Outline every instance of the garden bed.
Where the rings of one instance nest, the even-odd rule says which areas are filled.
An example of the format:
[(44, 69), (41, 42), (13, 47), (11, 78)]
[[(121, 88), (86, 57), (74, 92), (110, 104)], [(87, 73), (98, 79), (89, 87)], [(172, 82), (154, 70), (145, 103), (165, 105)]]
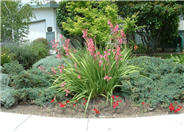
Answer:
[[(15, 106), (10, 109), (1, 108), (2, 113), (3, 112), (7, 112), (23, 114), (39, 115), (43, 116), (60, 117), (80, 118), (84, 117), (93, 118), (99, 117), (97, 118), (116, 118), (135, 117), (147, 116), (164, 115), (172, 114), (175, 112), (170, 112), (169, 108), (161, 108), (159, 105), (156, 109), (152, 110), (147, 109), (146, 104), (140, 104), (142, 105), (141, 107), (136, 104), (133, 102), (127, 100), (122, 102), (118, 108), (116, 109), (113, 108), (108, 105), (108, 106), (102, 105), (106, 103), (105, 102), (104, 100), (100, 100), (94, 104), (92, 104), (91, 103), (85, 117), (84, 110), (81, 106), (69, 107), (63, 108), (59, 107), (59, 105), (55, 105), (51, 104), (48, 106), (41, 107), (36, 105), (25, 104), (23, 103), (19, 105)], [(100, 113), (101, 114), (96, 114), (94, 110), (94, 108), (98, 108)], [(183, 113), (184, 113), (184, 109), (183, 109), (176, 114)], [(183, 104), (179, 104), (183, 107), (184, 107), (184, 102)]]

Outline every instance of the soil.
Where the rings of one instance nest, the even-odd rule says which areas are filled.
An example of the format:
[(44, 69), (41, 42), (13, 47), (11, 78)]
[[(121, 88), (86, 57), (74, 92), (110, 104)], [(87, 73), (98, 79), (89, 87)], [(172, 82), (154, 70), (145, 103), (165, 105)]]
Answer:
[[(169, 109), (164, 109), (159, 106), (154, 110), (148, 109), (147, 105), (145, 103), (144, 105), (140, 104), (140, 106), (139, 106), (134, 103), (127, 100), (120, 103), (119, 104), (118, 108), (111, 108), (113, 107), (108, 104), (107, 106), (106, 103), (104, 100), (98, 100), (100, 101), (96, 101), (90, 104), (89, 105), (88, 110), (85, 117), (84, 110), (85, 106), (84, 106), (83, 102), (77, 103), (75, 107), (74, 108), (73, 104), (66, 104), (68, 105), (64, 108), (59, 107), (59, 105), (54, 103), (50, 104), (47, 106), (42, 107), (35, 105), (25, 104), (23, 103), (13, 107), (10, 109), (6, 109), (2, 107), (1, 110), (3, 112), (7, 112), (24, 114), (39, 115), (43, 116), (60, 117), (82, 118), (86, 117), (89, 118), (114, 118), (133, 117), (147, 116), (160, 115), (164, 115), (171, 114), (173, 113), (169, 112)], [(100, 112), (100, 114), (96, 114), (93, 109), (95, 108), (98, 109)], [(179, 113), (184, 113), (184, 109), (182, 109)], [(183, 108), (184, 108), (184, 104), (181, 104)]]

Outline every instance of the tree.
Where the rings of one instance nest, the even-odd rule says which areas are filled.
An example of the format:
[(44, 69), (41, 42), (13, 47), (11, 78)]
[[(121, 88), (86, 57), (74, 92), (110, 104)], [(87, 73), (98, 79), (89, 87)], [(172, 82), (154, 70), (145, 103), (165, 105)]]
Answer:
[(28, 31), (28, 25), (32, 16), (32, 9), (29, 4), (22, 5), (21, 1), (17, 1), (11, 0), (9, 1), (1, 1), (1, 41), (19, 41), (23, 40), (23, 38), (27, 35)]
[(137, 26), (145, 26), (142, 29), (137, 31), (137, 32), (141, 37), (143, 44), (148, 48), (146, 49), (151, 49), (153, 50), (157, 48), (157, 47), (161, 47), (163, 50), (167, 47), (172, 47), (172, 46), (176, 39), (178, 35), (179, 17), (182, 11), (184, 3), (182, 2), (167, 1), (163, 2), (154, 1), (140, 2), (128, 2), (118, 1), (120, 2), (116, 2), (116, 3), (119, 8), (119, 15), (123, 18), (128, 17), (126, 16), (131, 16), (136, 13), (138, 14), (137, 20), (136, 23)]
[(71, 2), (61, 2), (59, 3), (59, 7), (57, 11), (57, 22), (60, 28), (65, 36), (71, 38), (76, 38), (81, 39), (82, 37), (82, 30), (87, 29), (90, 36), (90, 37), (95, 38), (96, 42), (97, 45), (100, 46), (104, 47), (105, 43), (108, 41), (110, 32), (109, 26), (107, 22), (109, 21), (107, 20), (111, 20), (112, 24), (114, 25), (119, 23), (123, 20), (118, 17), (118, 9), (115, 3), (114, 2), (104, 1), (97, 2), (95, 1), (79, 1), (75, 2), (69, 1)]

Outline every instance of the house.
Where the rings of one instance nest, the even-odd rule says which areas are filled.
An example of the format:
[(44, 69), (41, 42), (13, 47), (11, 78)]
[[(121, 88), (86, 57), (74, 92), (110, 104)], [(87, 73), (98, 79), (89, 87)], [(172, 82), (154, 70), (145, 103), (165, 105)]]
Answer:
[(51, 2), (41, 5), (32, 5), (33, 11), (33, 16), (29, 25), (29, 29), (28, 38), (30, 41), (34, 40), (38, 38), (45, 38), (50, 42), (52, 40), (58, 40), (60, 31), (58, 27), (57, 28), (56, 15), (56, 9), (58, 6), (59, 5), (55, 2), (51, 1)]

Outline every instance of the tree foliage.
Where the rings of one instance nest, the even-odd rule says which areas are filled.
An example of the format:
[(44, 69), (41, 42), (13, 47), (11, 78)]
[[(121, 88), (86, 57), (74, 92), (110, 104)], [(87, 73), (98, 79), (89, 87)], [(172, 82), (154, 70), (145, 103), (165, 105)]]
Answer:
[(2, 1), (0, 2), (1, 4), (1, 41), (19, 41), (23, 39), (26, 35), (28, 31), (28, 23), (30, 22), (30, 18), (32, 15), (32, 8), (27, 4), (23, 5), (22, 6), (21, 1), (9, 0), (11, 1)]
[(148, 2), (150, 1), (144, 2), (133, 2), (127, 1), (125, 2), (119, 1), (115, 3), (118, 5), (119, 9), (119, 15), (123, 18), (128, 17), (126, 16), (131, 16), (136, 13), (138, 13), (138, 16), (136, 24), (138, 26), (143, 26), (145, 27), (141, 29), (136, 32), (140, 35), (143, 42), (147, 48), (151, 48), (153, 49), (157, 47), (165, 48), (166, 47), (172, 47), (173, 41), (175, 41), (177, 36), (178, 36), (179, 16), (180, 15), (183, 8), (183, 2), (176, 2), (170, 1), (164, 2), (154, 1)]

